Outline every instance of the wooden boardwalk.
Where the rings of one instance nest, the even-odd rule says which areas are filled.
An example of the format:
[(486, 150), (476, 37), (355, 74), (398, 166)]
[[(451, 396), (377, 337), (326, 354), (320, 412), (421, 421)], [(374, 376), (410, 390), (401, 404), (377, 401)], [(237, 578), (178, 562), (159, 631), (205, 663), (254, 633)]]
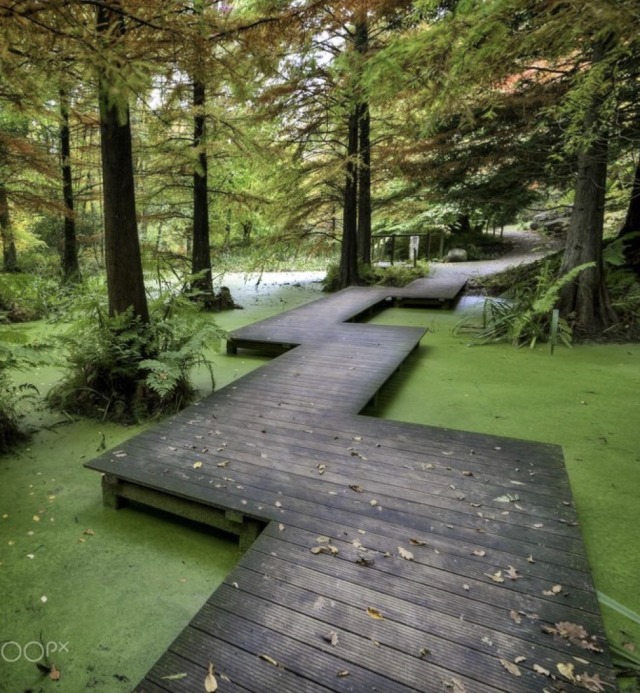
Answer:
[(387, 291), (352, 289), (232, 333), (229, 349), (264, 346), (283, 355), (86, 466), (104, 472), (105, 501), (117, 505), (131, 498), (236, 532), (247, 551), (239, 563), (135, 689), (140, 692), (204, 691), (209, 662), (213, 663), (220, 692), (421, 691), (492, 692), (613, 690), (615, 684), (602, 625), (560, 449), (551, 445), (375, 419), (358, 414), (422, 339), (424, 330), (345, 323), (391, 299), (402, 298)]

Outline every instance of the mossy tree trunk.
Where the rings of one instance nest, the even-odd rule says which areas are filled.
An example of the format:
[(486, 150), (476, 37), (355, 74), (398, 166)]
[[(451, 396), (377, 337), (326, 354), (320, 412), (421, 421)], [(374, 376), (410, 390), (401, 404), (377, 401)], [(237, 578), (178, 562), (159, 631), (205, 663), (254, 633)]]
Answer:
[(17, 272), (18, 268), (17, 251), (11, 223), (8, 198), (6, 186), (4, 182), (0, 182), (0, 234), (2, 242), (3, 254), (3, 271), (8, 272)]
[[(108, 290), (109, 312), (112, 316), (132, 308), (135, 315), (145, 322), (150, 321), (145, 290), (137, 224), (131, 130), (128, 101), (126, 95), (119, 93), (124, 87), (123, 80), (113, 89), (113, 77), (124, 65), (115, 63), (101, 66), (99, 73), (99, 104), (103, 184), (104, 229), (105, 233), (105, 259)], [(124, 36), (125, 29), (123, 16), (118, 10), (121, 4), (116, 0), (96, 7), (97, 31), (102, 35), (107, 49)]]
[(617, 237), (622, 238), (628, 236), (624, 243), (624, 249), (627, 265), (633, 269), (636, 274), (640, 276), (640, 157), (635, 171), (631, 194), (624, 223)]

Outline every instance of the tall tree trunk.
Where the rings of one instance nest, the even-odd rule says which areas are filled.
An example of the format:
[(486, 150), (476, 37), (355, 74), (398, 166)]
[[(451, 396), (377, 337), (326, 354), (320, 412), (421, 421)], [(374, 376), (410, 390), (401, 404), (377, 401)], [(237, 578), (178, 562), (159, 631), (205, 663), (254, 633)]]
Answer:
[(7, 192), (4, 182), (0, 182), (0, 234), (2, 242), (3, 254), (3, 271), (8, 272), (18, 272), (17, 252), (11, 224)]
[[(371, 163), (370, 148), (370, 118), (368, 101), (360, 95), (360, 99), (357, 105), (358, 136), (357, 191), (358, 219), (357, 227), (358, 241), (358, 256), (361, 263), (365, 265), (370, 265), (371, 259), (371, 178), (370, 167)], [(354, 45), (356, 50), (362, 58), (366, 54), (369, 44), (369, 36), (366, 10), (354, 25)], [(362, 91), (361, 87), (358, 87), (358, 92)]]
[(196, 76), (193, 86), (194, 126), (193, 146), (197, 153), (197, 164), (193, 176), (193, 233), (192, 256), (192, 274), (197, 276), (192, 283), (192, 289), (200, 294), (199, 298), (205, 305), (213, 296), (209, 230), (208, 189), (208, 181), (206, 143), (206, 116), (205, 112), (206, 98), (205, 84)]
[(636, 166), (632, 190), (626, 215), (625, 221), (617, 236), (621, 238), (628, 236), (624, 243), (624, 251), (627, 264), (630, 267), (640, 276), (640, 157)]
[(81, 277), (78, 256), (72, 175), (71, 160), (69, 112), (69, 96), (62, 86), (59, 90), (61, 120), (60, 131), (61, 165), (64, 209), (64, 227), (62, 261), (62, 270), (63, 282), (81, 282)]
[(338, 288), (344, 288), (359, 283), (358, 265), (357, 228), (358, 215), (357, 204), (357, 165), (358, 143), (358, 109), (354, 107), (349, 118), (348, 129), (348, 145), (343, 210), (343, 229), (340, 266), (338, 276)]
[(360, 262), (365, 265), (371, 265), (371, 215), (372, 211), (371, 202), (371, 176), (370, 167), (371, 163), (370, 152), (370, 120), (368, 104), (363, 102), (359, 106), (359, 147), (358, 170), (358, 253)]
[[(144, 322), (150, 321), (145, 290), (136, 215), (133, 155), (129, 109), (126, 96), (112, 94), (112, 85), (106, 67), (101, 67), (98, 78), (103, 186), (104, 225), (105, 229), (105, 255), (109, 308), (110, 315), (124, 312), (130, 308)], [(106, 49), (124, 35), (124, 18), (116, 11), (120, 4), (118, 0), (112, 0), (109, 6), (99, 5), (96, 10), (98, 33), (105, 37)]]
[[(602, 95), (597, 91), (585, 113), (583, 129), (588, 142), (579, 154), (573, 213), (570, 221), (561, 268), (561, 275), (584, 263), (594, 263), (594, 267), (583, 270), (574, 281), (564, 287), (560, 296), (560, 312), (584, 335), (597, 335), (616, 322), (616, 316), (611, 306), (605, 281), (602, 253), (605, 199), (608, 158), (608, 134), (606, 126), (601, 122)], [(597, 65), (605, 58), (612, 36), (597, 42), (593, 50), (593, 64)]]
[(587, 335), (597, 335), (616, 321), (616, 317), (611, 307), (604, 276), (602, 249), (608, 145), (606, 135), (602, 134), (578, 157), (578, 171), (575, 192), (574, 209), (570, 221), (561, 269), (561, 275), (582, 264), (592, 262), (596, 265), (581, 272), (575, 280), (564, 287), (560, 299), (560, 313), (575, 324), (579, 331)]

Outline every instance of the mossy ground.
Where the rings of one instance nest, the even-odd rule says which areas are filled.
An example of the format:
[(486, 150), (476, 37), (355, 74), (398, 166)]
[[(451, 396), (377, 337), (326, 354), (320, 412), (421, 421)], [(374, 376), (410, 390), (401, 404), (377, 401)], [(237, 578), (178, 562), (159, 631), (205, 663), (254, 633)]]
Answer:
[[(67, 651), (51, 656), (63, 675), (58, 683), (40, 675), (35, 665), (23, 658), (13, 663), (0, 660), (0, 690), (12, 693), (29, 690), (102, 691), (109, 693), (130, 690), (239, 559), (235, 542), (192, 526), (136, 509), (113, 510), (103, 509), (98, 475), (81, 467), (84, 461), (97, 454), (102, 445), (115, 446), (139, 429), (81, 421), (40, 430), (29, 444), (0, 459), (0, 643), (12, 659), (17, 647), (5, 643), (68, 642)], [(388, 418), (562, 444), (596, 588), (638, 614), (640, 610), (637, 582), (640, 566), (637, 529), (640, 525), (640, 447), (638, 443), (639, 345), (582, 345), (572, 349), (558, 348), (552, 357), (546, 346), (517, 350), (508, 346), (468, 347), (466, 338), (452, 335), (460, 314), (418, 309), (393, 309), (376, 316), (375, 323), (429, 326), (423, 345), (382, 392), (377, 408), (365, 412)], [(269, 288), (244, 303), (246, 310), (216, 316), (222, 327), (230, 330), (318, 296), (320, 292), (291, 284), (285, 288)], [(218, 388), (265, 362), (259, 356), (213, 356)], [(616, 643), (635, 642), (640, 650), (640, 625), (609, 608), (602, 609), (609, 638)], [(45, 389), (55, 380), (56, 372), (45, 370), (21, 376)], [(42, 412), (37, 423), (50, 426), (65, 417)], [(207, 374), (197, 373), (197, 384), (206, 392)], [(38, 646), (30, 645), (29, 658), (38, 653)]]

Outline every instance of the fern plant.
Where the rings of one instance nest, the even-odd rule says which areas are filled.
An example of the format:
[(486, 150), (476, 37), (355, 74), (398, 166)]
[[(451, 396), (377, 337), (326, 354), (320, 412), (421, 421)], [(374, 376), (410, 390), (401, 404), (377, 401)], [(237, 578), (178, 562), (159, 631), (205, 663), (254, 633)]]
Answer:
[[(557, 302), (562, 288), (573, 280), (584, 270), (594, 265), (588, 262), (576, 267), (561, 277), (556, 278), (550, 268), (549, 263), (544, 263), (535, 283), (520, 286), (513, 289), (510, 297), (498, 298), (489, 298), (484, 301), (480, 318), (473, 314), (465, 318), (455, 327), (457, 333), (470, 332), (474, 334), (472, 343), (483, 344), (501, 342), (507, 342), (519, 347), (528, 345), (532, 348), (540, 341), (546, 341), (550, 338), (551, 313)], [(571, 346), (572, 332), (567, 321), (561, 318), (558, 323), (557, 340), (566, 346)]]
[(150, 322), (144, 323), (130, 311), (110, 317), (101, 297), (88, 297), (80, 304), (82, 311), (68, 330), (59, 340), (67, 355), (67, 375), (48, 395), (49, 405), (61, 410), (103, 419), (130, 422), (177, 411), (192, 401), (196, 393), (190, 379), (190, 372), (196, 365), (204, 365), (209, 371), (214, 386), (212, 365), (205, 352), (218, 345), (223, 333), (211, 318), (203, 315), (192, 303), (183, 297), (164, 294), (150, 305)]
[(0, 334), (0, 455), (6, 452), (16, 443), (25, 439), (27, 435), (23, 429), (21, 420), (28, 408), (38, 397), (38, 390), (34, 385), (26, 383), (18, 385), (14, 384), (11, 378), (11, 371), (32, 368), (43, 363), (42, 347), (37, 346), (29, 347), (27, 336), (21, 332), (13, 330), (3, 330)]

